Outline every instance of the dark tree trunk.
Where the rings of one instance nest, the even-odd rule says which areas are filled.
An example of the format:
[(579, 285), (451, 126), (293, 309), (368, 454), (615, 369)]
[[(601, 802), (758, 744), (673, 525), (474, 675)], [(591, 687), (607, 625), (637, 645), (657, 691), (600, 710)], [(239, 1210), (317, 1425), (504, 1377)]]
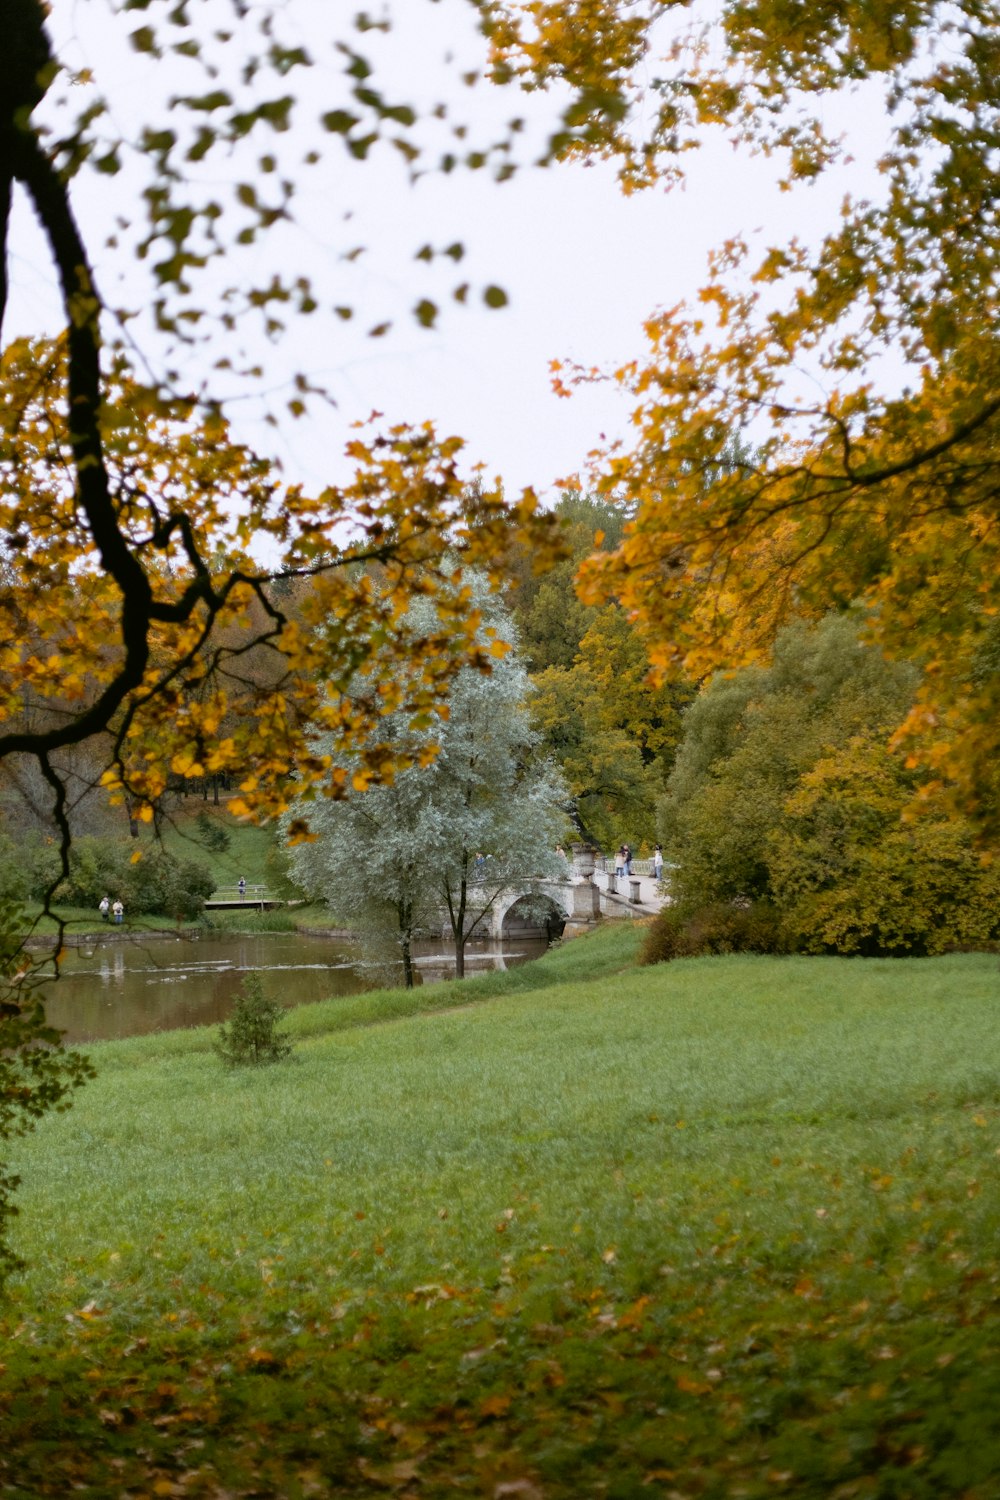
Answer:
[(465, 919), (467, 904), (467, 881), (466, 877), (467, 855), (463, 861), (458, 908), (453, 918), (453, 937), (455, 945), (455, 979), (465, 978), (465, 948), (467, 937), (465, 926)]
[(411, 902), (402, 902), (397, 908), (399, 922), (400, 942), (404, 975), (404, 988), (409, 989), (414, 988), (414, 969), (411, 950), (412, 938), (412, 925), (413, 915)]

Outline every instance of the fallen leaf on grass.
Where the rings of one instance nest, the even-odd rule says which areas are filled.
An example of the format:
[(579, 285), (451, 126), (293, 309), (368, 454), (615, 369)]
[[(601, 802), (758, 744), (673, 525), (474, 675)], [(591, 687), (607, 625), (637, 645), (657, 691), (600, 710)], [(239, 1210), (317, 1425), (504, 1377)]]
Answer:
[(512, 1398), (506, 1395), (494, 1395), (486, 1398), (480, 1403), (480, 1415), (484, 1418), (498, 1417), (506, 1414), (510, 1407)]

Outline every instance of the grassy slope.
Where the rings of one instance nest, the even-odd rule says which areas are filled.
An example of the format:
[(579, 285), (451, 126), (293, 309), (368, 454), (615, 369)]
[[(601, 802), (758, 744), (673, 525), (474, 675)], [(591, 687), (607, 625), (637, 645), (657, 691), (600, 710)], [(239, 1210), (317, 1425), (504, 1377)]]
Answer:
[(293, 1013), (300, 1042), (294, 1062), (256, 1074), (223, 1072), (199, 1032), (94, 1048), (101, 1072), (68, 1116), (49, 1119), (16, 1152), (24, 1183), (18, 1245), (33, 1267), (11, 1290), (0, 1392), (0, 1477), (17, 1496), (134, 1494), (616, 1496), (654, 1495), (992, 1497), (1000, 1494), (997, 1422), (1000, 1039), (996, 958), (971, 957), (905, 962), (719, 959), (627, 970), (632, 933), (613, 928), (519, 971), (411, 994), (368, 996)]
[[(281, 882), (280, 871), (274, 859), (274, 837), (272, 829), (239, 822), (229, 815), (224, 802), (218, 807), (194, 797), (174, 809), (162, 832), (164, 846), (179, 859), (191, 859), (208, 866), (214, 876), (217, 888), (234, 888), (242, 875), (251, 886), (263, 886), (273, 891)], [(218, 851), (207, 848), (201, 840), (197, 819), (202, 814), (224, 829), (230, 839), (227, 850)]]

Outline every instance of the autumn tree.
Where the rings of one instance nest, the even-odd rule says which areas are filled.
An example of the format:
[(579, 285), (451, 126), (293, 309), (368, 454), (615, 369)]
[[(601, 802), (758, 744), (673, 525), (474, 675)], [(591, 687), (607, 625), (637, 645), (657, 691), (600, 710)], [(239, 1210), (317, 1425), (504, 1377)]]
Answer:
[(846, 613), (810, 626), (800, 623), (779, 631), (771, 664), (713, 678), (685, 715), (685, 733), (660, 811), (663, 840), (673, 864), (671, 890), (681, 915), (698, 923), (710, 908), (746, 910), (758, 905), (775, 910), (780, 938), (794, 950), (877, 954), (938, 952), (950, 946), (989, 943), (1000, 930), (996, 904), (1000, 888), (995, 867), (977, 848), (971, 821), (932, 808), (919, 817), (903, 817), (927, 778), (887, 748), (887, 735), (907, 712), (920, 678), (912, 665), (889, 661), (861, 639), (863, 621)]
[(580, 836), (602, 848), (610, 849), (626, 838), (636, 846), (653, 838), (657, 799), (663, 791), (681, 733), (681, 713), (693, 691), (682, 683), (654, 683), (645, 645), (620, 608), (612, 604), (594, 612), (568, 667), (554, 665), (532, 678), (532, 709), (546, 748), (562, 768), (574, 802), (575, 818)]
[[(885, 143), (872, 192), (848, 197), (824, 236), (755, 248), (739, 239), (719, 249), (696, 309), (682, 306), (650, 318), (648, 353), (618, 373), (635, 398), (636, 444), (605, 457), (601, 485), (631, 507), (624, 540), (612, 555), (595, 554), (583, 573), (584, 600), (613, 596), (639, 621), (658, 667), (702, 677), (716, 668), (763, 660), (783, 622), (858, 600), (867, 604), (870, 635), (888, 652), (920, 661), (922, 684), (893, 742), (932, 774), (921, 783), (926, 801), (938, 795), (988, 828), (1000, 822), (1000, 676), (996, 669), (1000, 588), (997, 458), (1000, 417), (997, 306), (1000, 13), (994, 4), (819, 4), (789, 8), (770, 0), (726, 1), (695, 46), (678, 41), (665, 89), (679, 144), (696, 144), (718, 130), (772, 156), (788, 185), (802, 190), (832, 169), (848, 149), (823, 126), (829, 106), (845, 100), (884, 123)], [(753, 457), (735, 467), (719, 465), (720, 454), (735, 433), (750, 442)]]
[(562, 525), (564, 557), (542, 574), (533, 568), (529, 554), (514, 556), (511, 583), (507, 592), (519, 636), (520, 648), (530, 672), (536, 676), (551, 667), (572, 668), (581, 642), (597, 615), (597, 609), (580, 601), (575, 585), (577, 570), (597, 545), (607, 551), (620, 544), (627, 515), (625, 508), (601, 497), (569, 492), (562, 496), (554, 510)]

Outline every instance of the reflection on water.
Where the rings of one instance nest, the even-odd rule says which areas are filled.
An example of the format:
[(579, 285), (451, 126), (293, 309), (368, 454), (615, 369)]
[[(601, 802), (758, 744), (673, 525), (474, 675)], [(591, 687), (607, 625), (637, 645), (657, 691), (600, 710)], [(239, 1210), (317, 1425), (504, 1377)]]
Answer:
[[(69, 1042), (85, 1042), (216, 1023), (228, 1019), (245, 973), (262, 972), (265, 992), (288, 1007), (351, 994), (402, 981), (402, 967), (366, 957), (358, 946), (336, 939), (285, 933), (269, 934), (192, 935), (100, 937), (93, 948), (69, 950), (62, 963), (60, 979), (44, 988), (48, 1021), (65, 1032)], [(504, 968), (538, 957), (545, 949), (545, 941), (528, 939), (506, 946), (496, 943), (469, 943), (466, 952), (467, 973), (485, 967)], [(455, 956), (444, 944), (416, 945), (417, 974), (425, 983), (452, 976)]]

